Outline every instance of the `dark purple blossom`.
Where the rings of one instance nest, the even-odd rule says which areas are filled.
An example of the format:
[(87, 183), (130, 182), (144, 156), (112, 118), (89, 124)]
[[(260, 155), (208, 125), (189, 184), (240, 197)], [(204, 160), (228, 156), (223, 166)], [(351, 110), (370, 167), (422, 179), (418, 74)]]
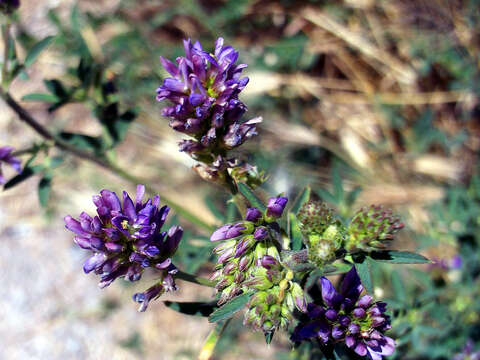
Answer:
[(0, 11), (5, 11), (3, 12), (9, 13), (19, 8), (20, 4), (20, 0), (0, 0)]
[(21, 161), (12, 155), (14, 148), (9, 146), (3, 146), (5, 147), (0, 147), (0, 184), (5, 184), (6, 180), (3, 175), (1, 165), (2, 167), (2, 163), (5, 163), (9, 165), (19, 173), (22, 171), (21, 165)]
[[(183, 229), (179, 226), (173, 226), (167, 231), (162, 231), (169, 210), (167, 206), (159, 207), (160, 201), (159, 195), (144, 202), (142, 201), (146, 188), (141, 184), (137, 188), (136, 200), (134, 203), (127, 193), (123, 191), (123, 202), (115, 193), (108, 190), (102, 190), (99, 195), (93, 196), (93, 201), (97, 208), (97, 215), (92, 217), (83, 211), (77, 220), (69, 215), (65, 217), (66, 228), (76, 234), (74, 240), (77, 245), (92, 252), (92, 256), (85, 261), (84, 268), (85, 273), (94, 272), (101, 276), (100, 287), (105, 287), (121, 276), (130, 281), (136, 281), (140, 279), (145, 268), (154, 268), (163, 280), (160, 284), (171, 284), (163, 290), (175, 289), (172, 275), (177, 272), (176, 267), (172, 264), (171, 257), (175, 252), (183, 234)], [(148, 305), (148, 300), (144, 300), (144, 306)]]
[(278, 197), (273, 197), (268, 200), (266, 216), (273, 218), (280, 218), (282, 215), (284, 209), (288, 201), (288, 198), (280, 196)]
[(309, 320), (301, 323), (296, 327), (292, 335), (292, 341), (298, 342), (317, 338), (324, 344), (333, 344), (339, 342), (343, 342), (361, 356), (368, 356), (374, 360), (381, 360), (383, 356), (392, 355), (396, 346), (394, 340), (384, 335), (385, 331), (391, 328), (389, 316), (385, 314), (386, 304), (382, 302), (373, 302), (371, 295), (364, 295), (360, 297), (363, 287), (354, 267), (345, 276), (339, 292), (334, 288), (332, 283), (323, 276), (321, 280), (322, 290), (322, 304), (309, 303), (307, 307)]

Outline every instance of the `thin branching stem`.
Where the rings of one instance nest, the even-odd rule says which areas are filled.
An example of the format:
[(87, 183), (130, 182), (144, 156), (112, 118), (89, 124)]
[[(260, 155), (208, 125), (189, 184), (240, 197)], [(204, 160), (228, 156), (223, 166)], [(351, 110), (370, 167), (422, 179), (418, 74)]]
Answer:
[[(131, 174), (110, 161), (78, 148), (65, 141), (54, 134), (41, 124), (6, 91), (0, 88), (0, 96), (14, 112), (18, 115), (19, 119), (23, 121), (37, 133), (54, 146), (79, 158), (95, 164), (130, 182), (134, 184), (145, 184), (145, 181)], [(173, 209), (184, 218), (194, 224), (209, 232), (214, 231), (214, 226), (206, 222), (194, 214), (184, 207), (162, 195), (161, 194), (162, 201)], [(160, 193), (153, 186), (146, 185), (147, 190), (151, 193)]]

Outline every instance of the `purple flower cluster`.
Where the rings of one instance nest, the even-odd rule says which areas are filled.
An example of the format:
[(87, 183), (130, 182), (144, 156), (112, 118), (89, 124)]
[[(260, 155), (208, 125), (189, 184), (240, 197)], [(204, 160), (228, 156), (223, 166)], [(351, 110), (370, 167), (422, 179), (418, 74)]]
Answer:
[(338, 293), (331, 282), (323, 276), (321, 280), (323, 304), (310, 303), (307, 307), (309, 320), (301, 323), (296, 327), (292, 335), (292, 341), (298, 342), (310, 339), (317, 339), (326, 345), (340, 342), (344, 342), (347, 347), (351, 348), (360, 356), (368, 356), (374, 360), (381, 360), (383, 356), (392, 355), (396, 346), (394, 340), (384, 335), (385, 331), (391, 328), (389, 316), (385, 314), (386, 304), (382, 302), (373, 302), (371, 295), (364, 295), (360, 297), (363, 287), (354, 267), (346, 275)]
[(3, 175), (1, 167), (1, 163), (5, 163), (9, 165), (13, 168), (19, 173), (22, 171), (21, 164), (20, 160), (13, 156), (12, 153), (14, 149), (13, 147), (5, 146), (1, 147), (0, 148), (0, 184), (5, 184), (6, 180)]
[(474, 351), (474, 344), (472, 340), (468, 340), (462, 352), (458, 354), (453, 357), (453, 360), (480, 360), (480, 350), (475, 352)]
[(193, 44), (190, 40), (184, 40), (185, 56), (176, 58), (176, 64), (162, 57), (161, 61), (164, 67), (172, 77), (166, 78), (163, 83), (157, 90), (157, 101), (168, 99), (173, 104), (164, 108), (161, 114), (171, 118), (170, 125), (174, 130), (190, 135), (192, 139), (184, 140), (179, 144), (180, 150), (187, 153), (195, 159), (209, 165), (195, 169), (205, 178), (215, 180), (217, 173), (238, 166), (235, 159), (225, 159), (227, 151), (237, 147), (256, 134), (256, 125), (261, 122), (261, 118), (256, 118), (243, 122), (239, 120), (247, 109), (244, 103), (238, 99), (239, 93), (244, 89), (248, 82), (248, 77), (240, 77), (247, 64), (236, 64), (239, 54), (233, 47), (224, 45), (223, 37), (217, 39), (214, 52), (211, 54), (204, 50), (198, 41)]
[(3, 12), (9, 13), (19, 8), (20, 4), (20, 0), (0, 0), (0, 11), (5, 11)]
[(159, 207), (160, 199), (158, 195), (144, 202), (142, 201), (145, 191), (144, 185), (137, 185), (136, 200), (135, 204), (127, 193), (123, 191), (123, 204), (114, 192), (107, 190), (102, 190), (99, 195), (93, 196), (93, 201), (97, 208), (97, 215), (93, 217), (82, 211), (78, 220), (70, 216), (65, 217), (66, 228), (76, 234), (74, 241), (80, 247), (91, 251), (93, 255), (85, 261), (83, 268), (86, 274), (92, 271), (101, 276), (100, 287), (105, 287), (111, 284), (117, 278), (122, 277), (130, 281), (138, 281), (146, 268), (154, 268), (160, 275), (160, 282), (154, 288), (156, 293), (154, 297), (151, 290), (134, 296), (135, 301), (142, 303), (140, 310), (145, 310), (149, 300), (168, 290), (175, 290), (175, 284), (172, 275), (178, 271), (172, 263), (171, 257), (175, 252), (183, 234), (183, 229), (179, 226), (173, 226), (167, 231), (161, 231), (169, 211), (167, 206)]

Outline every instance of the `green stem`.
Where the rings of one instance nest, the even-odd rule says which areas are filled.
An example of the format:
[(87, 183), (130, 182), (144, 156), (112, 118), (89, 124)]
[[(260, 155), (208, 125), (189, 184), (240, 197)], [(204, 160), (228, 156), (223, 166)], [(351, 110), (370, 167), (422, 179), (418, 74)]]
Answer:
[(179, 270), (175, 275), (176, 278), (189, 282), (204, 286), (213, 287), (211, 288), (215, 287), (216, 283), (216, 282), (207, 279), (191, 274)]
[(10, 41), (10, 20), (7, 16), (7, 22), (5, 25), (3, 33), (4, 49), (4, 56), (2, 70), (2, 80), (1, 78), (2, 87), (5, 88), (7, 87), (8, 81), (7, 77), (8, 71), (9, 52), (10, 46), (9, 47)]
[(198, 360), (208, 360), (212, 359), (213, 353), (218, 342), (231, 319), (225, 320), (227, 321), (217, 323), (215, 327), (211, 331), (208, 336), (202, 348), (198, 357)]
[[(29, 112), (13, 99), (9, 92), (0, 89), (0, 96), (17, 115), (24, 122), (45, 139), (52, 143), (52, 145), (75, 156), (93, 163), (134, 184), (144, 184), (145, 181), (129, 173), (107, 159), (99, 157), (91, 153), (78, 148), (60, 138), (55, 134), (51, 132), (36, 120)], [(216, 228), (211, 224), (207, 223), (184, 207), (161, 195), (162, 201), (168, 205), (184, 218), (197, 225), (210, 233)], [(159, 193), (156, 189), (150, 186), (146, 186), (147, 190), (152, 193)]]

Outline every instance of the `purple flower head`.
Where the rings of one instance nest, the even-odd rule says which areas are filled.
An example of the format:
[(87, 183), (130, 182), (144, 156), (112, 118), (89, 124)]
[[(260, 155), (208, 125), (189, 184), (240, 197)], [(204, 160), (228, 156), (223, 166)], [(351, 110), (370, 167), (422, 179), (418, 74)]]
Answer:
[[(145, 187), (138, 184), (135, 203), (125, 191), (121, 201), (115, 193), (108, 190), (102, 190), (99, 195), (93, 196), (93, 201), (97, 208), (97, 214), (93, 217), (82, 211), (78, 219), (68, 216), (64, 217), (66, 228), (76, 234), (74, 240), (81, 248), (92, 251), (92, 256), (87, 259), (84, 264), (84, 270), (87, 274), (92, 271), (101, 276), (100, 287), (106, 287), (117, 278), (122, 277), (130, 281), (136, 281), (140, 279), (145, 268), (150, 267), (154, 269), (162, 275), (164, 280), (168, 279), (170, 283), (174, 281), (172, 276), (176, 271), (176, 267), (172, 264), (171, 257), (175, 252), (183, 235), (183, 229), (179, 226), (173, 226), (167, 231), (162, 231), (169, 210), (167, 206), (160, 207), (160, 198), (156, 196), (144, 202)], [(143, 293), (147, 300), (143, 301), (145, 308), (153, 293), (152, 288)], [(169, 286), (163, 285), (164, 291), (175, 290), (174, 283)]]
[(0, 147), (0, 185), (6, 183), (6, 180), (3, 175), (1, 167), (2, 163), (6, 163), (14, 169), (20, 174), (22, 170), (21, 165), (21, 161), (12, 155), (14, 149), (15, 148), (7, 146), (3, 146), (5, 147)]
[(248, 66), (244, 64), (236, 64), (239, 54), (233, 47), (225, 45), (222, 37), (216, 41), (214, 53), (205, 52), (198, 41), (193, 43), (189, 40), (184, 40), (185, 55), (176, 59), (175, 63), (161, 57), (162, 65), (170, 75), (157, 90), (157, 101), (169, 100), (172, 104), (162, 109), (162, 114), (170, 118), (170, 126), (175, 130), (192, 136), (197, 139), (181, 143), (181, 150), (193, 155), (197, 153), (218, 148), (231, 149), (240, 145), (246, 140), (256, 134), (256, 126), (262, 119), (256, 118), (243, 123), (239, 120), (248, 108), (238, 98), (240, 93), (245, 87), (250, 79), (241, 76), (242, 70)]
[(20, 4), (20, 0), (0, 0), (0, 11), (2, 11), (6, 13), (10, 13), (19, 8)]
[(280, 197), (273, 197), (268, 200), (267, 209), (266, 215), (271, 218), (280, 218), (282, 215), (284, 209), (288, 201), (288, 198), (279, 196)]
[(381, 360), (383, 356), (392, 355), (396, 346), (394, 340), (384, 335), (385, 331), (391, 328), (389, 316), (385, 314), (387, 304), (380, 302), (372, 302), (372, 297), (368, 295), (360, 297), (363, 287), (354, 266), (346, 275), (338, 292), (330, 281), (323, 276), (321, 280), (322, 292), (322, 306), (311, 303), (307, 306), (309, 321), (301, 323), (296, 327), (292, 335), (292, 341), (299, 342), (306, 340), (318, 338), (323, 344), (332, 344), (343, 341), (347, 347), (351, 348), (360, 356), (368, 356), (374, 360)]

